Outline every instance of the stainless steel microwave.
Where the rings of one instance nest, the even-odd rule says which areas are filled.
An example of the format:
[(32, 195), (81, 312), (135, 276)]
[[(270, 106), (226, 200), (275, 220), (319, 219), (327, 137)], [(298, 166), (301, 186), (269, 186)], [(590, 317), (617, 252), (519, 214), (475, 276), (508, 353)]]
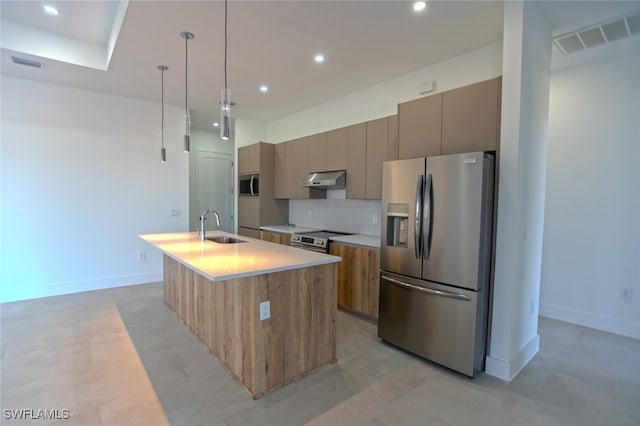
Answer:
[(244, 175), (239, 175), (239, 196), (259, 196), (259, 174), (248, 174)]

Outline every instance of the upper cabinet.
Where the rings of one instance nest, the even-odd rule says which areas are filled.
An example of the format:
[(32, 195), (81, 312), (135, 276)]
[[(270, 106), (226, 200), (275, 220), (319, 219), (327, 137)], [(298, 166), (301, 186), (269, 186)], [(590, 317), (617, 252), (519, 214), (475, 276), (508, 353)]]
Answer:
[(347, 127), (336, 129), (326, 132), (327, 136), (327, 171), (342, 170), (346, 170), (347, 166)]
[(318, 133), (319, 134), (312, 135), (307, 138), (309, 146), (309, 172), (320, 172), (329, 170), (327, 167), (327, 160), (328, 150), (327, 145), (328, 137), (328, 132)]
[(300, 182), (304, 177), (306, 175), (312, 171), (310, 167), (310, 137), (299, 138), (295, 143), (296, 155), (296, 162), (293, 168), (296, 170), (295, 180), (291, 183), (295, 190), (295, 198), (302, 199), (310, 198), (310, 188), (300, 186)]
[(388, 159), (389, 143), (389, 117), (366, 122), (366, 184), (365, 199), (381, 199), (382, 191), (382, 163)]
[(399, 138), (398, 133), (398, 115), (388, 116), (388, 126), (387, 161), (395, 160), (399, 159), (399, 155), (398, 151), (399, 149), (398, 142)]
[(245, 146), (238, 148), (238, 174), (243, 175), (241, 174), (255, 173), (260, 171), (261, 155), (261, 148), (259, 143), (248, 146)]
[(279, 143), (274, 146), (274, 198), (283, 199), (289, 198), (287, 193), (286, 182), (286, 143)]
[(442, 122), (442, 94), (435, 94), (430, 96), (399, 104), (398, 107), (398, 159), (404, 159), (439, 155), (441, 152)]
[(501, 78), (496, 78), (442, 93), (442, 154), (448, 154), (479, 151), (492, 151), (497, 149), (499, 137), (501, 89)]
[(366, 154), (367, 150), (367, 130), (366, 123), (361, 123), (347, 127), (347, 147), (346, 198), (353, 199), (366, 199), (366, 164), (367, 158)]

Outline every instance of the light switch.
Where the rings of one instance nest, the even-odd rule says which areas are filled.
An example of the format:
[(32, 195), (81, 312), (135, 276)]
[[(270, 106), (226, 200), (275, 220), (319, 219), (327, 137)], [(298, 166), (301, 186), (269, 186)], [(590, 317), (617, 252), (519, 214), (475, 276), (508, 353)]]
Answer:
[(260, 320), (265, 320), (270, 318), (270, 301), (265, 301), (260, 303)]

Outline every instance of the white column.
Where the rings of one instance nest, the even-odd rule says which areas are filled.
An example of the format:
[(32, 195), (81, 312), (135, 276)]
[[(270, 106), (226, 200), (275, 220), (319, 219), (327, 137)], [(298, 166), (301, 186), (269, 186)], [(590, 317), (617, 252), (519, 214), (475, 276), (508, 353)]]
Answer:
[(548, 23), (535, 3), (530, 1), (509, 1), (504, 4), (503, 66), (500, 162), (498, 196), (496, 254), (491, 333), (485, 372), (509, 382), (526, 365), (539, 349), (539, 337), (537, 333), (544, 211), (545, 172), (547, 141), (551, 45), (551, 31)]

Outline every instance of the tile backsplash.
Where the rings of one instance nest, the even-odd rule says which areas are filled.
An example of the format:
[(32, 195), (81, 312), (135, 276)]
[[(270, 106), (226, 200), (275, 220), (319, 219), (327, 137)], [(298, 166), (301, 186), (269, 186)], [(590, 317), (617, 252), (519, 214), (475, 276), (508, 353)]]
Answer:
[(289, 221), (298, 226), (324, 229), (359, 234), (380, 236), (381, 200), (349, 200), (342, 198), (331, 198), (328, 192), (328, 199), (317, 199), (289, 200)]

